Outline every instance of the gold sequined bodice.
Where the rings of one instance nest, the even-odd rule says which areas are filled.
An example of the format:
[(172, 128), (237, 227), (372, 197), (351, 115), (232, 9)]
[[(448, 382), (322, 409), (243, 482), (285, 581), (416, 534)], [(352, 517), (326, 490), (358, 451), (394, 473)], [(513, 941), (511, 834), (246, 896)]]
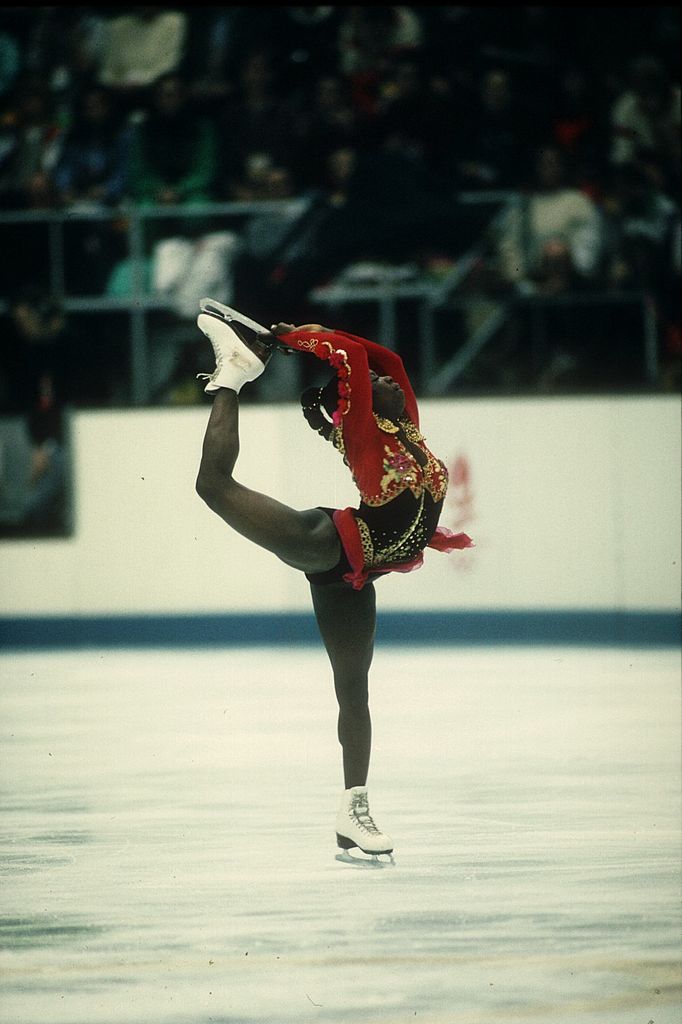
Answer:
[[(374, 476), (378, 478), (378, 485), (369, 493), (359, 487), (362, 500), (355, 516), (362, 544), (365, 566), (372, 567), (411, 561), (428, 543), (436, 529), (448, 484), (447, 470), (443, 462), (435, 457), (426, 445), (424, 438), (413, 424), (403, 420), (401, 431), (395, 429), (385, 430), (383, 436), (383, 472)], [(340, 430), (333, 439), (336, 447), (343, 452), (342, 434)]]

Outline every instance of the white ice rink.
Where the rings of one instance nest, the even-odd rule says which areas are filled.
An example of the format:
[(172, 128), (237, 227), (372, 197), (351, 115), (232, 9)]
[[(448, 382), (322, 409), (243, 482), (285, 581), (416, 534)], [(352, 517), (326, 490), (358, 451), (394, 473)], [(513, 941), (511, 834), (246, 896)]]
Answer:
[(369, 789), (373, 815), (396, 842), (396, 867), (375, 870), (336, 863), (334, 820), (341, 783), (335, 704), (326, 657), (321, 649), (43, 653), (6, 654), (0, 661), (2, 684), (2, 1024), (516, 1024), (680, 1024), (681, 911), (680, 906), (680, 658), (676, 651), (558, 649), (377, 649), (371, 684), (375, 742)]

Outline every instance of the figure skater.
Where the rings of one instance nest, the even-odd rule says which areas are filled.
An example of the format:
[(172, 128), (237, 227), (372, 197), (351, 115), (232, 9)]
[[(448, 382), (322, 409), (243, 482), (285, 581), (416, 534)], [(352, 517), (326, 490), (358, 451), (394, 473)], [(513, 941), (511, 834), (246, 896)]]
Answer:
[[(339, 708), (338, 735), (343, 754), (344, 789), (336, 820), (337, 844), (344, 852), (356, 847), (375, 858), (393, 851), (393, 841), (377, 827), (369, 811), (367, 784), (371, 745), (371, 723), (368, 702), (368, 675), (373, 655), (376, 619), (374, 579), (390, 572), (409, 572), (421, 567), (426, 546), (442, 551), (473, 546), (469, 537), (438, 526), (448, 482), (446, 466), (430, 452), (420, 431), (417, 401), (399, 356), (384, 347), (348, 333), (314, 324), (299, 326), (281, 323), (255, 334), (244, 326), (259, 326), (220, 303), (205, 298), (197, 324), (213, 346), (217, 365), (204, 390), (215, 397), (204, 440), (196, 490), (205, 503), (233, 529), (306, 575), (310, 585), (314, 613), (331, 665)], [(335, 374), (325, 387), (307, 389), (300, 398), (307, 423), (341, 453), (361, 494), (357, 508), (336, 509), (321, 507), (298, 511), (240, 484), (232, 475), (239, 451), (238, 415), (240, 387), (260, 376), (276, 348), (310, 354), (332, 365)]]

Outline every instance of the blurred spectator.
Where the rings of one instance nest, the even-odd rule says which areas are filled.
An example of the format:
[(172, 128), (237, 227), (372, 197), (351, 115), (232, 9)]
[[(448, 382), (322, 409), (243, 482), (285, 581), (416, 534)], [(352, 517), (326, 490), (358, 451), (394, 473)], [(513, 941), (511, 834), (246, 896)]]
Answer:
[(530, 123), (518, 99), (514, 94), (511, 75), (503, 68), (495, 68), (484, 73), (480, 80), (478, 94), (450, 130), (453, 150), (457, 155), (456, 169), (459, 186), (465, 189), (514, 189), (521, 184), (529, 152)]
[(338, 59), (338, 70), (351, 83), (353, 102), (359, 116), (371, 119), (379, 113), (379, 99), (382, 83), (389, 67), (396, 57), (418, 49), (423, 41), (423, 36), (420, 18), (413, 8), (405, 6), (354, 6), (347, 7), (337, 33)]
[(511, 210), (498, 239), (498, 269), (505, 282), (522, 288), (538, 273), (546, 243), (555, 241), (564, 242), (568, 246), (575, 271), (584, 279), (593, 280), (597, 278), (600, 268), (603, 241), (600, 211), (590, 198), (569, 182), (563, 156), (555, 145), (542, 146), (536, 157), (534, 181), (518, 206)]
[[(599, 379), (598, 367), (608, 367), (610, 360), (602, 341), (605, 335), (603, 320), (596, 319), (593, 305), (578, 303), (547, 303), (541, 313), (544, 345), (533, 338), (534, 358), (541, 366), (537, 386), (543, 392), (594, 386), (604, 386), (607, 382)], [(566, 242), (556, 240), (545, 243), (534, 286), (535, 295), (549, 299), (575, 296), (588, 287), (588, 282), (576, 270), (570, 248)], [(527, 330), (532, 339), (538, 327), (531, 321)], [(623, 343), (627, 340), (622, 335), (619, 340)]]
[(97, 71), (106, 16), (95, 9), (65, 6), (25, 8), (29, 15), (23, 38), (23, 56), (25, 69), (49, 91), (57, 121), (61, 127), (68, 127), (73, 109), (82, 89), (93, 82)]
[(211, 121), (204, 117), (197, 118), (191, 107), (185, 82), (177, 75), (170, 73), (161, 77), (153, 88), (151, 106), (147, 120), (136, 126), (131, 143), (129, 186), (131, 198), (137, 203), (147, 205), (207, 202), (215, 199), (214, 186), (217, 168), (217, 143), (216, 132)]
[(283, 87), (296, 105), (309, 96), (311, 82), (323, 75), (337, 70), (336, 36), (343, 16), (343, 8), (336, 6), (311, 5), (307, 6), (284, 6), (270, 9), (271, 23), (267, 38), (273, 49), (273, 53), (280, 69)]
[(553, 97), (553, 82), (557, 69), (565, 66), (565, 62), (571, 60), (572, 48), (576, 37), (575, 23), (583, 14), (582, 10), (575, 16), (570, 8), (561, 7), (525, 5), (521, 7), (489, 8), (480, 28), (482, 34), (479, 52), (473, 68), (484, 62), (489, 67), (508, 70), (514, 77), (516, 97), (522, 97), (531, 118), (529, 125), (534, 128), (534, 134), (546, 135), (548, 116), (551, 112)]
[(344, 205), (348, 198), (350, 186), (357, 162), (357, 152), (352, 146), (342, 146), (328, 155), (324, 185), (328, 195), (328, 201), (332, 207), (340, 207)]
[[(542, 309), (543, 333), (544, 345), (534, 338), (532, 326), (530, 332), (535, 351), (531, 353), (539, 373), (537, 384), (540, 391), (549, 392), (564, 388), (575, 388), (587, 382), (590, 344), (594, 332), (592, 308), (579, 305), (549, 305)], [(554, 239), (544, 244), (533, 288), (535, 295), (549, 299), (573, 295), (585, 287), (585, 280), (576, 271), (570, 247), (566, 242)]]
[(83, 91), (97, 83), (109, 21), (107, 15), (94, 8), (73, 8), (71, 22), (65, 27), (66, 63), (65, 71), (68, 78), (68, 88), (76, 106)]
[[(71, 15), (70, 9), (55, 6), (24, 7), (26, 18), (20, 29), (19, 37), (23, 71), (50, 92), (59, 87), (60, 79), (62, 79), (66, 62), (66, 27), (70, 23)], [(23, 10), (20, 8), (10, 8), (10, 18)], [(18, 28), (20, 22), (14, 21)]]
[(0, 371), (0, 412), (6, 416), (21, 416), (24, 420), (31, 444), (30, 464), (24, 497), (22, 527), (54, 529), (61, 525), (65, 483), (64, 414), (66, 405), (78, 391), (77, 362), (73, 338), (68, 332), (63, 311), (40, 289), (28, 288), (12, 303), (9, 326), (4, 333)]
[(95, 84), (80, 95), (72, 124), (65, 135), (60, 159), (53, 175), (59, 198), (64, 204), (85, 203), (113, 205), (119, 202), (123, 196), (127, 181), (131, 128), (121, 125), (108, 90)]
[(592, 75), (579, 66), (572, 66), (563, 73), (560, 80), (558, 95), (554, 103), (551, 117), (550, 132), (555, 144), (560, 148), (565, 161), (571, 163), (575, 170), (576, 179), (581, 189), (588, 192), (592, 198), (598, 198), (606, 169), (605, 135), (608, 130), (599, 88)]
[(246, 53), (240, 65), (237, 91), (227, 102), (219, 117), (219, 137), (221, 145), (220, 162), (221, 171), (220, 190), (227, 200), (235, 198), (247, 164), (253, 160), (271, 166), (289, 167), (292, 155), (293, 131), (291, 112), (284, 97), (277, 91), (275, 71), (269, 49), (257, 48)]
[[(151, 107), (147, 119), (133, 128), (130, 151), (128, 190), (131, 201), (141, 206), (158, 206), (192, 205), (214, 201), (217, 166), (217, 146), (216, 131), (209, 117), (195, 115), (188, 96), (187, 85), (177, 74), (162, 75), (153, 87)], [(172, 277), (174, 290), (180, 275), (165, 268), (186, 266), (187, 251), (210, 230), (205, 218), (177, 219), (172, 216), (153, 220), (145, 229), (145, 238), (153, 252), (144, 262), (140, 279), (144, 292), (167, 289), (158, 282), (160, 264), (162, 278)], [(106, 293), (112, 296), (130, 295), (135, 278), (133, 262), (125, 257), (117, 264), (107, 282)], [(181, 289), (183, 310), (186, 303), (185, 289)], [(176, 249), (181, 260), (175, 258)]]
[(358, 6), (354, 5), (347, 8), (344, 19), (339, 28), (337, 39), (339, 54), (339, 69), (343, 75), (352, 76), (370, 71), (379, 62), (403, 52), (416, 49), (421, 45), (423, 37), (420, 19), (412, 7), (397, 5)]
[(0, 138), (0, 205), (5, 208), (44, 208), (54, 204), (55, 193), (52, 175), (60, 154), (62, 139), (62, 132), (57, 122), (49, 93), (42, 83), (31, 76), (23, 76), (18, 80), (14, 93), (16, 98), (3, 117)]
[(278, 167), (273, 164), (270, 157), (267, 153), (252, 153), (247, 156), (242, 174), (237, 180), (233, 181), (232, 192), (232, 198), (237, 201), (244, 202), (259, 202), (291, 197), (293, 193), (293, 183), (290, 171), (286, 168)]
[(612, 132), (610, 157), (613, 164), (618, 167), (628, 164), (637, 164), (647, 174), (652, 182), (677, 196), (680, 177), (680, 87), (673, 85), (661, 64), (652, 57), (641, 57), (632, 63), (629, 88), (617, 98), (611, 113)]
[(323, 186), (328, 162), (331, 154), (347, 145), (352, 145), (355, 131), (355, 118), (346, 81), (339, 76), (327, 74), (316, 80), (312, 87), (312, 100), (307, 109), (301, 110), (294, 123), (295, 142), (292, 166), (298, 188), (302, 190)]
[(566, 294), (578, 291), (585, 285), (585, 279), (577, 272), (570, 247), (565, 240), (553, 239), (543, 244), (539, 264), (533, 283), (535, 294), (549, 296)]
[(679, 220), (679, 207), (660, 189), (652, 185), (646, 172), (635, 164), (627, 164), (614, 170), (613, 183), (604, 201), (606, 238), (608, 249), (607, 277), (611, 286), (656, 292), (670, 276), (674, 263), (674, 244), (676, 225)]
[(607, 246), (607, 273), (610, 286), (618, 289), (640, 291), (646, 295), (657, 323), (666, 387), (679, 378), (681, 348), (679, 303), (681, 266), (680, 255), (680, 208), (660, 189), (652, 185), (646, 172), (634, 163), (615, 169), (613, 185), (609, 190), (604, 203)]
[[(377, 105), (377, 113), (383, 123), (391, 125), (413, 148), (430, 172), (443, 181), (452, 182), (452, 138), (456, 123), (455, 104), (449, 82), (441, 76), (435, 75), (426, 67), (420, 52), (414, 51), (395, 58), (387, 69), (379, 90)], [(364, 142), (370, 142), (377, 120), (364, 124)]]
[[(241, 245), (243, 253), (256, 259), (265, 259), (275, 252), (292, 229), (292, 224), (297, 219), (297, 215), (286, 208), (277, 208), (258, 214), (249, 219), (241, 234)], [(253, 197), (262, 200), (286, 200), (294, 197), (293, 181), (290, 172), (284, 168), (270, 167), (262, 177), (260, 190)]]
[(216, 7), (194, 6), (186, 9), (187, 29), (183, 60), (179, 69), (182, 76), (188, 83), (191, 96), (198, 109), (217, 115), (225, 101), (234, 92), (239, 55), (243, 52), (251, 32), (262, 18), (262, 11), (240, 7)]
[[(80, 95), (71, 126), (66, 132), (61, 158), (55, 170), (54, 177), (58, 200), (63, 204), (85, 210), (117, 205), (123, 199), (127, 184), (132, 127), (121, 123), (108, 90), (95, 84)], [(65, 274), (67, 291), (77, 295), (102, 293), (121, 248), (121, 234), (114, 221), (82, 219), (71, 222), (64, 232), (65, 250)]]
[(182, 11), (154, 6), (143, 6), (131, 9), (130, 13), (111, 18), (107, 26), (102, 47), (101, 64), (99, 72), (99, 83), (109, 87), (133, 105), (139, 101), (145, 90), (154, 85), (161, 76), (178, 70), (183, 57), (187, 26), (187, 16)]

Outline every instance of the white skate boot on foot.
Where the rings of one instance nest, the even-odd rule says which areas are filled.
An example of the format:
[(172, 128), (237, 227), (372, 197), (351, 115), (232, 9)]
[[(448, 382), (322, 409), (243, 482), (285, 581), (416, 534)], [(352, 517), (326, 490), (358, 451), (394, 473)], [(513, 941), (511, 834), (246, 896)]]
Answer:
[(211, 343), (215, 354), (216, 368), (213, 374), (199, 374), (198, 378), (209, 380), (204, 389), (206, 393), (212, 393), (223, 387), (239, 392), (244, 383), (251, 382), (262, 374), (272, 352), (271, 348), (254, 341), (252, 347), (241, 338), (233, 326), (229, 326), (223, 319), (211, 314), (203, 312), (198, 316), (197, 323), (198, 327)]
[[(337, 860), (347, 863), (374, 866), (384, 866), (395, 863), (392, 855), (393, 843), (389, 836), (383, 833), (378, 829), (369, 812), (367, 788), (359, 785), (343, 792), (336, 820), (337, 844), (344, 852), (336, 856)], [(348, 851), (356, 847), (369, 856), (369, 859), (353, 856)], [(380, 855), (387, 855), (390, 860), (379, 860)]]

